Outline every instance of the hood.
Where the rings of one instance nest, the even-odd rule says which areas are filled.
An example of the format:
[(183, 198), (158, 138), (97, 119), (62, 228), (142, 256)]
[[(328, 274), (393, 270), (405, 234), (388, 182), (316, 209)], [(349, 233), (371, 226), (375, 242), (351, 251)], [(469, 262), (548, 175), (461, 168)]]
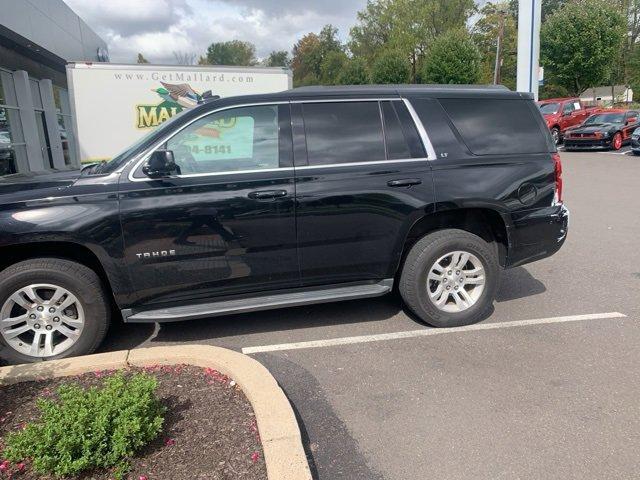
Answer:
[(18, 191), (26, 191), (57, 188), (63, 188), (72, 185), (80, 175), (81, 170), (72, 170), (48, 172), (33, 172), (21, 174), (14, 174), (0, 177), (0, 194), (10, 193)]

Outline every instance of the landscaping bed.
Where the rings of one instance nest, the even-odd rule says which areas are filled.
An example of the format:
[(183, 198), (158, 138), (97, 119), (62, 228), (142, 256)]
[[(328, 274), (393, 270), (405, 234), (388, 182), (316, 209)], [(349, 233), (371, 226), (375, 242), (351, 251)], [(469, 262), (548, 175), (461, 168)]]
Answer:
[[(138, 480), (173, 479), (267, 479), (267, 473), (255, 418), (251, 405), (234, 381), (214, 370), (184, 365), (131, 368), (124, 371), (125, 379), (142, 372), (157, 380), (156, 396), (164, 410), (164, 420), (159, 435), (127, 459), (127, 472), (123, 478)], [(6, 437), (11, 432), (19, 432), (30, 422), (38, 421), (41, 413), (36, 401), (40, 398), (58, 401), (58, 388), (64, 384), (76, 384), (85, 389), (102, 385), (114, 372), (99, 371), (78, 376), (17, 383), (0, 387), (0, 466), (5, 458), (1, 452), (5, 449)], [(7, 463), (0, 470), (0, 478), (29, 479), (42, 479), (57, 478), (52, 475), (37, 474), (32, 467), (34, 459), (27, 458)], [(115, 478), (115, 468), (103, 468), (88, 471), (68, 478), (105, 480)]]

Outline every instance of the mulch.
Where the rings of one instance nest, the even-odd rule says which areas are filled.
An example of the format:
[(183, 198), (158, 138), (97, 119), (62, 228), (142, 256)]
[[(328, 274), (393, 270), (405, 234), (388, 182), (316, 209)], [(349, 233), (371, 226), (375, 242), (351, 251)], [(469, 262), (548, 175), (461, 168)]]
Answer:
[[(153, 366), (142, 369), (158, 378), (158, 396), (167, 409), (163, 431), (156, 440), (141, 450), (130, 462), (132, 469), (126, 478), (134, 480), (232, 479), (265, 480), (267, 476), (263, 453), (253, 410), (249, 402), (235, 382), (215, 370), (183, 365), (173, 366)], [(6, 433), (22, 428), (23, 424), (37, 419), (38, 411), (35, 404), (38, 397), (53, 395), (59, 384), (73, 382), (87, 387), (99, 384), (102, 378), (111, 372), (96, 372), (80, 376), (21, 383), (0, 387), (0, 452), (2, 447), (2, 439)], [(33, 479), (44, 480), (52, 477), (38, 475), (31, 471), (27, 459), (25, 469), (19, 473), (13, 464), (7, 472), (0, 472), (0, 479), (28, 480)], [(75, 478), (79, 480), (104, 480), (113, 478), (113, 472), (106, 470), (90, 472)], [(133, 372), (141, 369), (129, 369)]]

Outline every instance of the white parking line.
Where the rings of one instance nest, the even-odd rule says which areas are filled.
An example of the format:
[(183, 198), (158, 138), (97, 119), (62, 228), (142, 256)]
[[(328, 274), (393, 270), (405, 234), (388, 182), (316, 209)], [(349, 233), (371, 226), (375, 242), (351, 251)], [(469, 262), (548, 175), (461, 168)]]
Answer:
[(346, 337), (331, 339), (248, 347), (242, 348), (242, 353), (249, 354), (278, 351), (325, 347), (382, 341), (445, 334), (449, 334), (472, 331), (489, 330), (536, 325), (604, 319), (625, 318), (627, 315), (617, 312), (608, 312), (606, 313), (598, 313), (537, 319), (492, 323), (483, 323), (460, 327), (450, 328), (426, 328), (418, 330), (396, 332), (392, 333)]

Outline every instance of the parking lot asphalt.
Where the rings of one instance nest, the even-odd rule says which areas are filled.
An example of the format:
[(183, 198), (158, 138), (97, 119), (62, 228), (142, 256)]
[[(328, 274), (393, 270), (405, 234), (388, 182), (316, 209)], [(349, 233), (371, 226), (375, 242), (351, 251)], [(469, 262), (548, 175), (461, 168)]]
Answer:
[(121, 326), (111, 332), (104, 350), (171, 344), (201, 343), (248, 351), (274, 373), (295, 408), (316, 479), (400, 479), (443, 478), (468, 479), (531, 478), (637, 478), (640, 470), (640, 384), (638, 371), (640, 362), (640, 157), (608, 153), (562, 153), (566, 203), (571, 211), (570, 235), (561, 251), (549, 259), (504, 272), (494, 311), (489, 318), (472, 328), (433, 334), (417, 333), (431, 330), (405, 311), (397, 296), (296, 308), (174, 324)]

